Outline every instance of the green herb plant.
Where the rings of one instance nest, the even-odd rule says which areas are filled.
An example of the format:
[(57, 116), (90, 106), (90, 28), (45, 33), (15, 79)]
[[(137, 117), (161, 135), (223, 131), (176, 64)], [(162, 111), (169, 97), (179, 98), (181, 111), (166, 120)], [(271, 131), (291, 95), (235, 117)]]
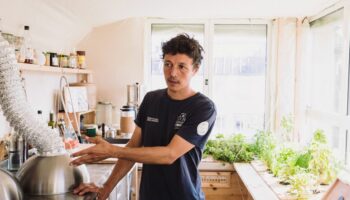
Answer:
[(318, 177), (318, 183), (323, 184), (329, 184), (334, 181), (336, 177), (338, 169), (338, 164), (330, 148), (327, 144), (327, 139), (323, 131), (321, 130), (316, 130), (314, 134), (314, 136), (308, 149), (311, 156), (311, 159), (310, 159), (308, 168), (310, 172), (311, 173)]
[(291, 142), (292, 140), (293, 123), (293, 119), (291, 114), (282, 117), (280, 125), (281, 125), (282, 130), (281, 134), (282, 136), (282, 140), (285, 142)]
[(252, 145), (246, 142), (246, 137), (242, 134), (234, 134), (236, 135), (226, 138), (222, 135), (218, 135), (215, 140), (208, 140), (204, 153), (206, 155), (211, 155), (215, 159), (231, 163), (236, 162), (248, 162), (253, 160), (253, 158), (254, 154), (252, 149)]
[(258, 157), (260, 159), (265, 162), (265, 163), (270, 170), (275, 164), (276, 150), (275, 152), (276, 144), (276, 140), (273, 136), (271, 132), (267, 131), (259, 131), (254, 135), (255, 142), (253, 146), (253, 150), (254, 152)]

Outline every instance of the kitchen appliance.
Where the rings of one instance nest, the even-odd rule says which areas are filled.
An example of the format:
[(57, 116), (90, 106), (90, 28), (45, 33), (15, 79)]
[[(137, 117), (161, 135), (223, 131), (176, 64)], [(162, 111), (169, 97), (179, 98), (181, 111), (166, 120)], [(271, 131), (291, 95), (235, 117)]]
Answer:
[(108, 102), (98, 102), (96, 110), (96, 123), (99, 125), (103, 124), (103, 123), (107, 125), (107, 126), (111, 126), (112, 125), (113, 111), (112, 103)]
[(14, 176), (5, 170), (4, 170), (0, 168), (0, 199), (3, 200), (20, 200), (24, 199), (23, 197), (23, 193), (17, 180)]
[(137, 82), (134, 84), (127, 85), (127, 106), (134, 107), (135, 107), (137, 110), (141, 102), (143, 94), (143, 86)]
[(135, 128), (135, 125), (134, 120), (136, 117), (143, 95), (143, 86), (137, 82), (134, 84), (127, 85), (127, 104), (120, 109), (121, 110), (120, 117), (120, 134), (123, 136), (130, 136), (133, 132)]

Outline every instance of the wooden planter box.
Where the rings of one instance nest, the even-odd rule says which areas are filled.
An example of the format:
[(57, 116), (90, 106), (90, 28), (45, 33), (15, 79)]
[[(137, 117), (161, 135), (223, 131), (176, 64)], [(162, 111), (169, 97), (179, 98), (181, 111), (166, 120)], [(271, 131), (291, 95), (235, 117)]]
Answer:
[[(235, 163), (234, 165), (235, 169), (242, 180), (248, 191), (251, 198), (257, 200), (265, 200), (267, 199), (272, 200), (276, 199), (287, 200), (293, 200), (298, 198), (288, 193), (290, 185), (284, 185), (280, 184), (280, 180), (272, 175), (272, 174), (268, 172), (267, 168), (263, 162), (257, 160), (250, 163)], [(307, 199), (314, 200), (319, 200), (323, 198), (331, 186), (329, 185), (322, 185), (318, 187), (320, 192), (316, 194), (309, 195)]]
[(202, 160), (199, 166), (200, 173), (202, 182), (202, 188), (207, 200), (240, 200), (248, 198), (248, 192), (240, 178), (234, 168), (232, 164), (227, 163), (219, 161), (217, 161), (210, 157), (209, 157)]

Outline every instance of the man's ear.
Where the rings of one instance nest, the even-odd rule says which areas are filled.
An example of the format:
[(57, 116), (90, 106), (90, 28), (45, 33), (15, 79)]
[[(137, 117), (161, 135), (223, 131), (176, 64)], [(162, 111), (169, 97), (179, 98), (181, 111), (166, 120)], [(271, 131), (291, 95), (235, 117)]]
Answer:
[(200, 65), (198, 64), (194, 64), (193, 66), (194, 76), (199, 70)]

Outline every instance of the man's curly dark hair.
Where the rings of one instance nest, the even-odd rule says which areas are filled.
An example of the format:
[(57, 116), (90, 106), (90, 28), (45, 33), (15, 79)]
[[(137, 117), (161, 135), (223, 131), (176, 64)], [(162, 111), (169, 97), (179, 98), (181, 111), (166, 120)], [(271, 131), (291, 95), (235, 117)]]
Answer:
[(203, 48), (199, 43), (198, 41), (193, 38), (191, 38), (188, 34), (182, 33), (184, 34), (180, 34), (175, 37), (164, 43), (162, 43), (162, 51), (163, 53), (162, 58), (164, 59), (165, 55), (168, 54), (175, 55), (179, 53), (184, 54), (188, 56), (193, 59), (193, 63), (194, 67), (198, 68), (203, 58), (202, 54)]

